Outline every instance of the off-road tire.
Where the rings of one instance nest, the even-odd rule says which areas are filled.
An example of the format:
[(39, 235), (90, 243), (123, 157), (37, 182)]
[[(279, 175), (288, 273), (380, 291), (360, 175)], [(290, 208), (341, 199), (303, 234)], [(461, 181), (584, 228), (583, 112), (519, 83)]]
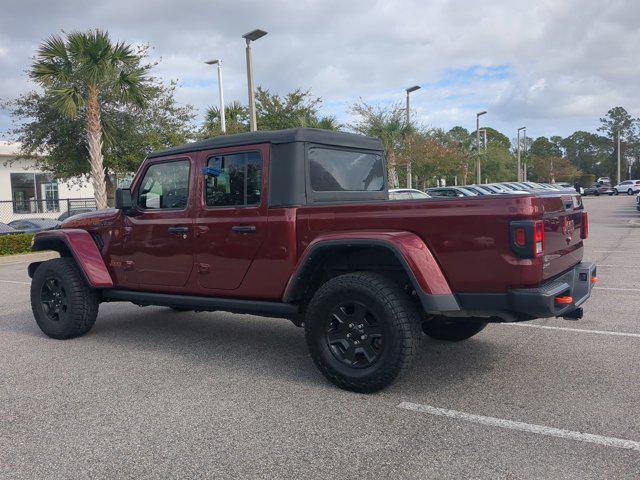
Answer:
[[(381, 274), (366, 272), (354, 272), (338, 276), (328, 281), (319, 288), (308, 305), (305, 317), (305, 335), (310, 354), (316, 366), (326, 378), (340, 388), (357, 392), (366, 393), (376, 392), (388, 386), (398, 377), (407, 371), (419, 349), (421, 339), (420, 326), (420, 317), (417, 307), (410, 297), (400, 286)], [(327, 331), (327, 325), (334, 317), (331, 313), (350, 301), (366, 307), (366, 324), (378, 325), (379, 335), (379, 352), (375, 362), (365, 367), (348, 365), (339, 359), (336, 353), (335, 346), (331, 346)]]
[[(87, 283), (74, 260), (70, 258), (59, 258), (43, 262), (34, 273), (31, 285), (31, 305), (36, 322), (40, 328), (47, 336), (57, 339), (67, 339), (76, 337), (86, 334), (93, 326), (97, 316), (99, 304), (97, 293)], [(46, 311), (52, 309), (42, 303), (45, 298), (44, 288), (47, 294), (52, 290), (48, 287), (44, 287), (45, 282), (51, 282), (52, 278), (59, 287), (66, 304), (59, 314), (52, 314), (57, 320), (53, 319)]]
[(422, 324), (422, 329), (425, 334), (431, 338), (438, 340), (457, 342), (465, 340), (479, 333), (487, 326), (487, 322), (473, 320), (437, 317), (433, 319), (425, 320)]

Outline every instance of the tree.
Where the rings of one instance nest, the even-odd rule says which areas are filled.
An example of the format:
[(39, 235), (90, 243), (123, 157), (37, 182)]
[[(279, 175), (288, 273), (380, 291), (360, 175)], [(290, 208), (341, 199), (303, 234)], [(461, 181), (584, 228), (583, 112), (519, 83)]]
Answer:
[(44, 41), (39, 48), (29, 73), (32, 79), (42, 87), (57, 109), (72, 120), (85, 110), (83, 131), (89, 155), (90, 175), (94, 189), (97, 208), (107, 208), (107, 196), (103, 150), (103, 125), (101, 119), (102, 107), (106, 97), (122, 105), (144, 106), (147, 81), (146, 73), (149, 67), (141, 64), (142, 57), (129, 45), (121, 42), (113, 43), (106, 31), (97, 29), (86, 32), (75, 32), (67, 34), (65, 38), (55, 35)]
[[(232, 102), (234, 103), (225, 106), (225, 122), (227, 134), (235, 134), (249, 131), (249, 115), (248, 108), (237, 101)], [(202, 139), (222, 135), (220, 119), (220, 109), (214, 106), (207, 109), (204, 123), (198, 133), (198, 137)]]
[(612, 176), (615, 169), (613, 161), (612, 150), (613, 147), (611, 142), (607, 137), (584, 131), (577, 131), (568, 137), (562, 140), (561, 147), (565, 150), (565, 154), (570, 163), (580, 170), (587, 173), (592, 173), (598, 176)]
[(570, 163), (568, 159), (561, 156), (540, 156), (534, 155), (531, 160), (528, 172), (529, 179), (536, 181), (554, 183), (558, 181), (563, 181), (572, 183), (579, 179), (582, 172)]
[[(147, 86), (145, 107), (131, 106), (125, 108), (118, 102), (114, 102), (109, 95), (104, 94), (101, 111), (101, 120), (104, 142), (103, 150), (105, 170), (110, 173), (125, 174), (135, 171), (149, 152), (185, 143), (192, 138), (191, 123), (194, 117), (192, 106), (179, 106), (174, 97), (176, 85), (172, 83), (166, 86), (152, 79)], [(38, 167), (63, 180), (89, 174), (91, 170), (87, 157), (86, 120), (86, 109), (80, 109), (74, 117), (63, 114), (55, 105), (55, 97), (45, 89), (45, 93), (29, 92), (6, 104), (17, 126), (9, 133), (21, 143), (21, 158), (35, 158)], [(108, 175), (105, 179), (110, 198), (114, 186)]]
[(609, 138), (613, 140), (617, 137), (618, 132), (620, 132), (621, 137), (628, 138), (633, 136), (634, 129), (638, 121), (632, 117), (625, 108), (617, 106), (610, 109), (604, 117), (600, 118), (601, 125), (598, 129), (598, 131), (602, 132)]
[(562, 156), (562, 151), (559, 145), (553, 142), (545, 137), (539, 137), (533, 141), (530, 147), (529, 153), (533, 156), (544, 157), (558, 157)]
[[(318, 115), (318, 109), (321, 104), (321, 98), (312, 96), (311, 92), (297, 89), (282, 96), (275, 94), (259, 86), (256, 92), (256, 110), (257, 126), (259, 130), (277, 130), (301, 127), (320, 128), (330, 130), (338, 130), (340, 126), (333, 117)], [(249, 131), (249, 108), (236, 101), (225, 107), (226, 134), (233, 134)], [(207, 110), (205, 121), (198, 134), (199, 138), (206, 138), (222, 134), (220, 123), (220, 112), (218, 107), (211, 107)]]
[(397, 188), (399, 184), (397, 172), (397, 152), (401, 147), (404, 137), (413, 130), (412, 126), (406, 123), (405, 110), (398, 105), (386, 107), (368, 105), (361, 100), (351, 107), (351, 114), (355, 116), (357, 120), (350, 126), (354, 131), (361, 134), (380, 138), (386, 153), (388, 173), (388, 180), (390, 188)]

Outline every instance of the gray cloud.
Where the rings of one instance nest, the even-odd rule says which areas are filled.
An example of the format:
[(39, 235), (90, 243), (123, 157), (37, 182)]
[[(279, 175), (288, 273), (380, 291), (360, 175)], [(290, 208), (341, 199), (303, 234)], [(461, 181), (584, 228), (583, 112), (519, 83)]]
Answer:
[[(89, 4), (81, 0), (53, 1), (4, 1), (0, 23), (0, 98), (10, 98), (33, 87), (24, 74), (39, 42), (51, 33), (96, 27), (108, 28), (114, 38), (153, 45), (153, 55), (163, 60), (154, 72), (162, 78), (180, 80), (179, 101), (193, 104), (201, 111), (218, 100), (214, 70), (202, 63), (210, 57), (223, 58), (226, 99), (246, 101), (243, 33), (259, 26), (270, 33), (254, 45), (255, 82), (281, 94), (296, 87), (308, 88), (325, 100), (325, 112), (347, 121), (349, 104), (361, 97), (368, 101), (394, 102), (403, 100), (403, 87), (417, 83), (424, 87), (411, 98), (421, 123), (448, 128), (459, 123), (472, 129), (477, 108), (489, 109), (486, 122), (507, 133), (526, 122), (530, 134), (566, 134), (576, 129), (593, 129), (606, 109), (620, 103), (639, 116), (640, 102), (635, 86), (640, 73), (637, 49), (640, 38), (640, 5), (636, 0), (602, 1), (595, 0), (474, 2), (470, 0), (404, 1), (277, 1), (131, 0), (106, 0)], [(6, 112), (0, 112), (0, 132), (8, 127)], [(492, 67), (504, 67), (500, 75), (492, 75)]]

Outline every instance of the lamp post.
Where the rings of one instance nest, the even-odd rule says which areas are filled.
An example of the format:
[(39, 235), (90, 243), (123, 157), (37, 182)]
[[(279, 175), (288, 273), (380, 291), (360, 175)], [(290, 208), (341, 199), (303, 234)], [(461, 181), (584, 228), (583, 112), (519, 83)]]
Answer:
[(517, 137), (518, 135), (517, 142), (517, 180), (518, 182), (522, 180), (521, 154), (521, 150), (520, 133), (522, 130), (526, 130), (526, 127), (521, 127), (517, 129)]
[(208, 65), (217, 65), (217, 71), (219, 92), (220, 110), (220, 114), (221, 130), (223, 134), (226, 134), (226, 130), (225, 107), (224, 102), (223, 87), (221, 66), (222, 62), (220, 58), (204, 62)]
[[(416, 85), (405, 89), (406, 93), (406, 125), (408, 130), (410, 124), (410, 93), (422, 88), (418, 85)], [(407, 181), (406, 179), (407, 188), (412, 188), (412, 163), (410, 157), (407, 164)]]
[(480, 150), (480, 135), (479, 120), (481, 116), (487, 113), (487, 111), (481, 111), (476, 114), (476, 118), (477, 150), (477, 184), (481, 184), (481, 171)]
[(257, 131), (256, 113), (255, 110), (255, 98), (253, 80), (251, 46), (251, 42), (256, 40), (266, 35), (268, 33), (260, 29), (256, 29), (242, 36), (246, 42), (246, 55), (247, 71), (248, 91), (249, 103), (250, 125), (250, 131)]
[(480, 131), (482, 135), (482, 143), (484, 152), (486, 155), (487, 149), (487, 129), (485, 128), (481, 128)]
[(618, 129), (617, 132), (617, 184), (621, 184), (621, 162), (620, 141), (620, 129)]

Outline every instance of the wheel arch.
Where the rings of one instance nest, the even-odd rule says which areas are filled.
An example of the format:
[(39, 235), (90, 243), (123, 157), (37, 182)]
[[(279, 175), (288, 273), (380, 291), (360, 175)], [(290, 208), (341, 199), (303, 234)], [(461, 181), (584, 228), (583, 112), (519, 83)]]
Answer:
[[(113, 287), (114, 283), (97, 246), (89, 232), (78, 229), (56, 229), (37, 233), (34, 237), (31, 251), (57, 251), (61, 257), (70, 257), (74, 259), (88, 284), (94, 288), (104, 288)], [(28, 265), (28, 273), (31, 278), (42, 262), (34, 262)]]
[[(283, 301), (290, 303), (300, 302), (316, 290), (324, 281), (317, 281), (320, 270), (329, 262), (335, 263), (355, 252), (377, 252), (384, 254), (377, 259), (377, 266), (390, 267), (397, 266), (408, 280), (420, 301), (424, 310), (428, 312), (457, 311), (460, 307), (433, 255), (425, 243), (416, 235), (410, 232), (366, 232), (358, 233), (332, 234), (319, 237), (310, 244), (301, 256), (297, 266), (284, 292)], [(366, 270), (371, 264), (362, 264), (360, 269)], [(390, 259), (393, 259), (394, 265), (390, 265)]]

